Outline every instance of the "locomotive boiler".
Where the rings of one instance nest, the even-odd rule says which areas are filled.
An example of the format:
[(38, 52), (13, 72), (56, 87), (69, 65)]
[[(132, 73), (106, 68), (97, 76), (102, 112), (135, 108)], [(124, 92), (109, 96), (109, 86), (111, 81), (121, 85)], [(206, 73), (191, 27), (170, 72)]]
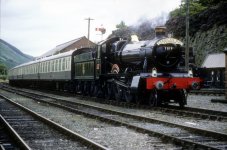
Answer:
[(148, 41), (132, 41), (128, 43), (123, 46), (119, 50), (115, 49), (118, 48), (119, 42), (121, 43), (123, 41), (118, 41), (112, 44), (114, 49), (115, 55), (114, 54), (116, 62), (122, 65), (138, 65), (144, 63), (143, 66), (146, 67), (156, 67), (156, 68), (164, 71), (167, 70), (172, 70), (176, 68), (182, 58), (182, 47), (183, 43), (176, 39), (172, 38), (165, 38), (161, 39), (159, 38), (155, 38), (155, 39)]

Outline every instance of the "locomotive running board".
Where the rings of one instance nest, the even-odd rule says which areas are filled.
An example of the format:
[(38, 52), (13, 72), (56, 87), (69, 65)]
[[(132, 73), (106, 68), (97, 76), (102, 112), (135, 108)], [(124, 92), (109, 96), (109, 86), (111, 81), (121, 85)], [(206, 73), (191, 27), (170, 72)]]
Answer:
[(129, 86), (124, 83), (120, 81), (114, 80), (116, 79), (112, 79), (107, 81), (110, 83), (114, 83), (124, 88), (129, 88)]

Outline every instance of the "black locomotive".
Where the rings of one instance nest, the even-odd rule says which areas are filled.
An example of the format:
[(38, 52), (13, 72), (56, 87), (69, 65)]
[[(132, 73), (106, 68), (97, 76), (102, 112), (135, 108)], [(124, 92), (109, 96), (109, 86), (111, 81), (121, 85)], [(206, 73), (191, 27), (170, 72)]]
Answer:
[(177, 102), (182, 107), (187, 103), (187, 92), (191, 89), (200, 89), (201, 79), (198, 77), (193, 77), (193, 73), (192, 69), (185, 71), (184, 66), (184, 52), (183, 43), (176, 39), (166, 37), (164, 33), (165, 28), (161, 27), (156, 29), (158, 35), (152, 40), (144, 41), (140, 41), (134, 36), (129, 40), (124, 40), (119, 37), (111, 38), (99, 43), (96, 48), (84, 48), (60, 54), (20, 65), (10, 70), (9, 75), (9, 82), (13, 85), (24, 86), (47, 87), (61, 90), (65, 90), (86, 95), (101, 97), (104, 97), (108, 99), (114, 99), (117, 101), (123, 101), (150, 104), (152, 106), (157, 106), (161, 104), (167, 104), (171, 102)]

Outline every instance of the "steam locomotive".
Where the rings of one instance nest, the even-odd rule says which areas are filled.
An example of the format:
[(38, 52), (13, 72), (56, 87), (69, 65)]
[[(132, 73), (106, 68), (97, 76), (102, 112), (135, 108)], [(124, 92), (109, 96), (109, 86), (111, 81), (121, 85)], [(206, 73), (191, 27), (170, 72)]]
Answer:
[(198, 77), (194, 77), (192, 69), (185, 71), (184, 66), (184, 52), (183, 43), (177, 39), (171, 38), (165, 36), (165, 28), (161, 27), (156, 28), (156, 36), (153, 40), (139, 41), (136, 36), (132, 36), (130, 40), (129, 39), (125, 40), (118, 37), (111, 38), (101, 42), (94, 48), (84, 48), (48, 57), (17, 66), (9, 71), (9, 82), (11, 85), (22, 86), (29, 86), (62, 90), (70, 91), (70, 92), (99, 97), (104, 97), (107, 99), (113, 99), (117, 101), (124, 101), (129, 102), (142, 103), (153, 106), (158, 106), (162, 104), (177, 103), (182, 107), (187, 104), (187, 92), (191, 89), (200, 89), (202, 80)]

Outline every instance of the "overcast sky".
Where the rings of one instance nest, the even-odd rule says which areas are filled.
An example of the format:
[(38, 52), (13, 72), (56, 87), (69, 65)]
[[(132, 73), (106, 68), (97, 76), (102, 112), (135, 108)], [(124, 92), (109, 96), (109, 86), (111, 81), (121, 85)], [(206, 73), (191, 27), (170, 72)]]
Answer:
[(2, 39), (8, 42), (27, 54), (34, 56), (38, 56), (55, 47), (55, 46), (82, 36), (87, 36), (87, 22), (83, 19), (90, 17), (94, 19), (91, 23), (91, 30), (90, 39), (93, 41), (99, 41), (101, 38), (100, 33), (95, 31), (95, 28), (102, 25), (106, 28), (107, 32), (104, 36), (104, 38), (108, 36), (114, 30), (116, 25), (122, 20), (128, 25), (136, 24), (141, 18), (152, 19), (168, 12), (172, 10), (180, 5), (180, 0), (1, 0), (1, 31), (0, 35)]

